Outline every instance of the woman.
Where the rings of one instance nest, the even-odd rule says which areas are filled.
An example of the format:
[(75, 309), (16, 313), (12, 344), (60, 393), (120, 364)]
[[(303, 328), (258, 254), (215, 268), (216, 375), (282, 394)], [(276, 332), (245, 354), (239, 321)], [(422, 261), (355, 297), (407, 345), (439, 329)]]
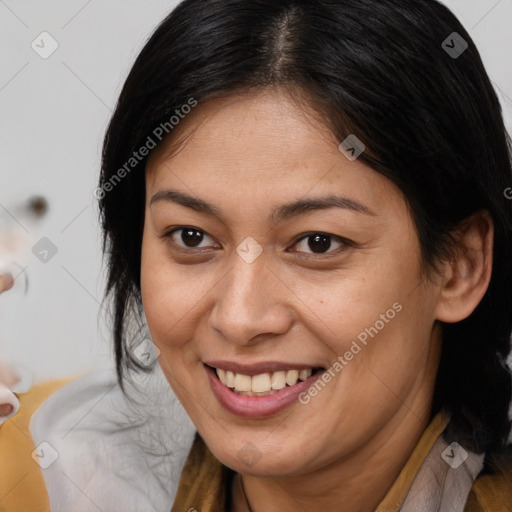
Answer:
[[(141, 487), (139, 474), (125, 475), (124, 483), (100, 481), (103, 492), (92, 497), (90, 472), (75, 486), (100, 509), (114, 510), (111, 499), (140, 486), (149, 503), (123, 503), (119, 510), (165, 510), (167, 497), (174, 511), (374, 511), (506, 511), (512, 505), (512, 462), (509, 443), (512, 384), (508, 366), (512, 320), (512, 210), (504, 192), (512, 183), (510, 148), (497, 98), (472, 40), (450, 11), (433, 0), (300, 1), (185, 0), (162, 22), (139, 55), (127, 79), (105, 138), (99, 199), (108, 271), (107, 297), (113, 300), (113, 331), (119, 386), (132, 386), (131, 378), (141, 378), (156, 353), (159, 367), (198, 433), (184, 443), (189, 455), (173, 462), (179, 442), (167, 444), (151, 407), (159, 401), (146, 385), (138, 402), (119, 394), (108, 407), (121, 415), (114, 420), (99, 414), (93, 435), (83, 428), (82, 442), (99, 443), (127, 426), (136, 433), (122, 447), (144, 447), (125, 465), (150, 466), (158, 447), (169, 455), (164, 465), (181, 468), (177, 489), (155, 504), (154, 495), (167, 482), (148, 480)], [(62, 387), (38, 413), (38, 424), (94, 386), (90, 379)], [(53, 478), (43, 473), (53, 511), (65, 502)], [(119, 457), (124, 448), (104, 446), (96, 456), (102, 465)], [(68, 453), (66, 468), (76, 467), (81, 459), (75, 444), (56, 451)], [(107, 381), (87, 398), (100, 400), (113, 389)], [(141, 342), (146, 324), (153, 343)], [(156, 400), (148, 410), (144, 399)]]

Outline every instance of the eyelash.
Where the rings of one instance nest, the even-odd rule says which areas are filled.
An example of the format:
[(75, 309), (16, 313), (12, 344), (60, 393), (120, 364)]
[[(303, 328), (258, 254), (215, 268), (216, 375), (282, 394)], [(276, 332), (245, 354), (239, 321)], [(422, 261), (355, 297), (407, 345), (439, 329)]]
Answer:
[[(334, 251), (329, 249), (327, 253), (310, 253), (302, 251), (289, 251), (292, 252), (303, 253), (309, 256), (298, 256), (302, 258), (327, 258), (339, 253), (348, 248), (355, 246), (352, 242), (339, 236), (318, 231), (303, 234), (293, 242), (292, 247), (305, 240), (313, 236), (318, 235), (329, 237), (331, 240), (334, 239), (341, 243), (341, 247)], [(200, 229), (190, 226), (183, 226), (181, 227), (172, 229), (163, 234), (161, 238), (170, 240), (170, 242), (177, 250), (189, 253), (190, 252), (204, 252), (208, 249), (202, 248), (186, 247), (178, 245), (172, 240), (174, 234), (179, 231), (192, 230), (203, 234), (209, 236), (207, 233)]]

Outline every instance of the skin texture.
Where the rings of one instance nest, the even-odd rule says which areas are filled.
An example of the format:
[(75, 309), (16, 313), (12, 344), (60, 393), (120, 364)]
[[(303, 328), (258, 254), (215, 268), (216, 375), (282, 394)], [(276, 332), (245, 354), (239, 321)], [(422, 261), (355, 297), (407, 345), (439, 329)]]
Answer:
[[(179, 125), (171, 140), (154, 151), (146, 170), (146, 210), (142, 249), (141, 284), (145, 313), (153, 341), (160, 350), (160, 366), (214, 456), (241, 474), (252, 511), (336, 511), (343, 502), (343, 511), (373, 511), (389, 489), (427, 425), (440, 352), (441, 330), (438, 320), (455, 322), (469, 315), (484, 294), (489, 281), (492, 256), (492, 222), (484, 211), (462, 233), (471, 249), (441, 266), (441, 273), (426, 278), (421, 270), (419, 242), (407, 204), (400, 190), (393, 183), (358, 160), (350, 161), (338, 150), (339, 141), (306, 109), (302, 108), (283, 90), (264, 90), (257, 93), (214, 99), (196, 108)], [(375, 324), (396, 302), (403, 307), (308, 405), (296, 403), (270, 418), (244, 419), (227, 412), (213, 396), (202, 361), (220, 359), (250, 364), (269, 360), (329, 368), (339, 355), (343, 355), (361, 332)], [(267, 218), (272, 209), (295, 200), (329, 195), (343, 196), (363, 203), (374, 215), (337, 208), (315, 210), (274, 224)], [(210, 202), (221, 211), (221, 219), (169, 201), (149, 202), (155, 193), (171, 188)], [(246, 237), (253, 237), (264, 251), (249, 265), (235, 250)], [(314, 254), (305, 235), (319, 232), (333, 235), (328, 253)], [(164, 236), (178, 227), (192, 226), (205, 234), (199, 247), (186, 247), (180, 231)], [(250, 441), (261, 455), (256, 463), (248, 466), (237, 453)], [(237, 493), (233, 510), (244, 510)], [(344, 245), (337, 237), (351, 241)]]

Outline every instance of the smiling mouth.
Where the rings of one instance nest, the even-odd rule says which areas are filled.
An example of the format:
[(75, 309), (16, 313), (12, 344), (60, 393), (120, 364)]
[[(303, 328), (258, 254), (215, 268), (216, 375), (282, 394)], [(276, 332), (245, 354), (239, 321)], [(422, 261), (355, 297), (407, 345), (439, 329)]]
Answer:
[(250, 376), (225, 370), (220, 368), (210, 367), (215, 373), (220, 382), (236, 394), (247, 396), (268, 396), (274, 394), (283, 389), (294, 386), (298, 383), (306, 380), (313, 375), (323, 370), (322, 368), (296, 369), (281, 371), (268, 372)]

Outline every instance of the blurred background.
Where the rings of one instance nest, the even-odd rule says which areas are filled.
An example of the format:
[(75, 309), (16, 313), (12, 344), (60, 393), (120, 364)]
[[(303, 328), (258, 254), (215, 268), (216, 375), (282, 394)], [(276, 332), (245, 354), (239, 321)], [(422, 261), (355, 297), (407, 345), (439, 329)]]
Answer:
[[(102, 303), (104, 284), (97, 202), (93, 194), (98, 178), (102, 138), (123, 82), (137, 54), (154, 28), (178, 2), (159, 0), (60, 0), (0, 0), (0, 107), (2, 114), (0, 118), (0, 237), (8, 233), (18, 238), (9, 240), (14, 250), (24, 241), (28, 247), (13, 255), (0, 255), (0, 264), (14, 260), (19, 264), (16, 289), (0, 297), (0, 357), (30, 372), (36, 381), (86, 372), (92, 369), (112, 366), (108, 318)], [(512, 127), (512, 0), (450, 0), (444, 2), (457, 15), (476, 43), (502, 103), (509, 132)], [(47, 209), (27, 208), (26, 201), (33, 196), (43, 196), (47, 202)]]

